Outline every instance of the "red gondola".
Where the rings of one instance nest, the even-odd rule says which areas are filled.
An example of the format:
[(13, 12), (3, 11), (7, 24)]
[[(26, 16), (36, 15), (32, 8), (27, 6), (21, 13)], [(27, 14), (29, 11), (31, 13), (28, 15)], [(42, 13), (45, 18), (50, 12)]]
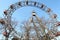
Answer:
[(7, 32), (3, 32), (3, 35), (6, 36), (7, 36)]
[(18, 5), (21, 6), (21, 2), (18, 2)]
[(4, 14), (7, 15), (7, 10), (6, 11), (5, 9)]
[(53, 18), (56, 18), (58, 16), (55, 14), (53, 14)]
[(48, 7), (47, 12), (50, 12), (52, 10), (49, 8)]
[(12, 5), (10, 5), (10, 8), (13, 9), (15, 7)]
[(60, 32), (58, 32), (54, 35), (59, 36), (60, 36)]
[(44, 8), (44, 7), (43, 3), (40, 8)]
[(5, 24), (5, 21), (2, 19), (0, 19), (0, 23), (3, 24)]
[(56, 25), (56, 26), (60, 26), (60, 22), (59, 21)]

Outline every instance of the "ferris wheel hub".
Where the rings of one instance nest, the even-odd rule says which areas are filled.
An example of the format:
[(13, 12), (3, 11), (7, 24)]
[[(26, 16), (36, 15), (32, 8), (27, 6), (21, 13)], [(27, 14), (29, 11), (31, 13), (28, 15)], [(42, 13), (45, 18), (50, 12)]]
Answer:
[(33, 10), (32, 15), (35, 16), (36, 16), (36, 14)]

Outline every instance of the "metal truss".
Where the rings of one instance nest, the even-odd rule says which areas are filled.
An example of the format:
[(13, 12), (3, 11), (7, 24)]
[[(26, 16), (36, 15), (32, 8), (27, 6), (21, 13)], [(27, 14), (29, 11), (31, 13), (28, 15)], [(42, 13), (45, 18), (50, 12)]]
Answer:
[[(38, 2), (32, 1), (27, 1), (29, 0), (25, 1), (21, 1), (14, 4), (10, 5), (8, 9), (4, 11), (4, 15), (5, 13), (4, 18), (5, 19), (0, 19), (0, 23), (3, 25), (4, 23), (5, 27), (6, 28), (4, 28), (6, 32), (7, 30), (8, 27), (9, 33), (6, 37), (10, 35), (9, 34), (13, 31), (16, 31), (14, 30), (13, 30), (12, 26), (11, 22), (12, 23), (11, 17), (16, 10), (22, 7), (27, 6), (37, 7), (37, 8), (41, 9), (41, 10), (46, 12), (49, 16), (51, 20), (51, 24), (53, 24), (52, 27), (53, 28), (54, 28), (58, 25), (60, 25), (60, 24), (55, 25), (55, 24), (57, 21), (56, 17), (57, 19), (57, 15), (53, 12), (54, 11), (50, 9), (50, 8), (43, 4)], [(36, 17), (38, 21), (40, 21), (38, 17), (34, 15), (32, 15)], [(34, 27), (35, 25), (33, 21)], [(50, 24), (49, 23), (49, 25), (50, 25)], [(41, 28), (42, 28), (42, 27), (41, 26)], [(36, 31), (37, 31), (37, 30), (36, 29)], [(6, 33), (6, 34), (7, 34), (8, 33)], [(16, 34), (17, 34), (17, 33), (16, 32)], [(6, 38), (6, 40), (7, 40), (7, 39)]]

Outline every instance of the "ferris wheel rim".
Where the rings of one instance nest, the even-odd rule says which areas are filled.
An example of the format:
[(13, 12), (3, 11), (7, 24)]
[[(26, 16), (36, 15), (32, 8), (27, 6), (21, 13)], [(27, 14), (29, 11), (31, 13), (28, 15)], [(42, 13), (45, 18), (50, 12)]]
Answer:
[[(10, 6), (7, 10), (4, 11), (4, 13), (7, 17), (7, 15), (11, 15), (18, 9), (25, 6), (29, 6), (36, 7), (42, 10), (43, 11), (45, 11), (50, 17), (50, 18), (54, 18), (50, 16), (52, 16), (53, 14), (54, 17), (54, 13), (53, 11), (42, 3), (41, 3), (34, 1), (30, 1), (26, 0), (28, 1), (23, 1), (17, 2), (11, 5)], [(57, 17), (56, 15), (55, 18)], [(51, 15), (51, 14), (52, 14), (52, 15)]]

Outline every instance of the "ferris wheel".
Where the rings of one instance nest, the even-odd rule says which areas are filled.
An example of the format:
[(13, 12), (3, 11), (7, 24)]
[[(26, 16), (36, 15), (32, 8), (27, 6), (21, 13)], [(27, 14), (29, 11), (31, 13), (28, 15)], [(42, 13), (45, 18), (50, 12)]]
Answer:
[[(41, 3), (35, 1), (28, 1), (28, 0), (25, 1), (20, 1), (9, 6), (9, 8), (7, 10), (4, 11), (4, 18), (0, 19), (0, 24), (2, 24), (3, 27), (4, 27), (3, 29), (6, 30), (3, 33), (4, 36), (8, 37), (10, 33), (13, 31), (16, 32), (14, 29), (12, 25), (12, 16), (13, 14), (18, 9), (22, 7), (31, 6), (31, 7), (36, 7), (47, 13), (49, 16), (50, 18), (49, 21), (46, 24), (47, 24), (47, 26), (49, 25), (49, 26), (51, 26), (51, 29), (49, 29), (49, 27), (46, 28), (47, 30), (52, 30), (48, 32), (52, 32), (53, 34), (57, 32), (57, 29), (56, 30), (57, 26), (59, 26), (60, 25), (60, 22), (57, 21), (57, 15), (51, 9), (45, 5)], [(40, 18), (34, 14), (35, 12), (32, 12), (33, 14), (32, 15), (36, 17), (37, 21), (40, 21)], [(33, 21), (33, 25), (35, 25)], [(60, 34), (58, 33), (56, 34), (57, 37), (57, 34)], [(51, 24), (53, 24), (51, 25)], [(43, 29), (43, 28), (41, 27)], [(36, 31), (37, 31), (37, 30)], [(16, 33), (17, 34), (17, 33)]]

